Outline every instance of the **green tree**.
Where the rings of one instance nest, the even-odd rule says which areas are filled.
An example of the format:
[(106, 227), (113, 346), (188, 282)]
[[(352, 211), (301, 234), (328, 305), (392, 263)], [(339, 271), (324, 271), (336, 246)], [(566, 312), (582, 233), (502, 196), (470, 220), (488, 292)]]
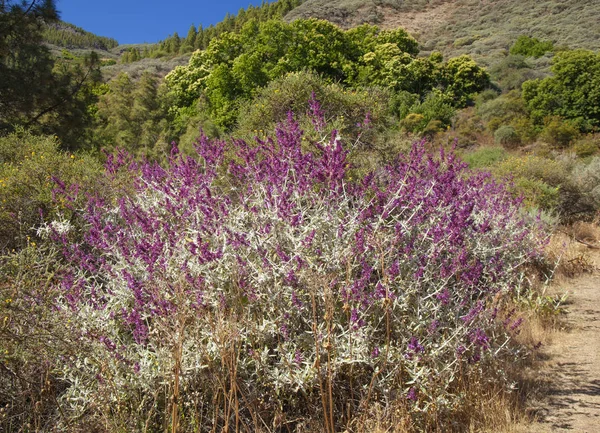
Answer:
[(196, 43), (197, 31), (196, 27), (192, 24), (184, 41), (180, 49), (181, 53), (185, 53), (193, 51)]
[(185, 107), (193, 107), (199, 98), (204, 98), (210, 115), (218, 125), (229, 128), (234, 124), (239, 103), (254, 96), (256, 90), (289, 73), (307, 70), (317, 73), (328, 82), (338, 82), (347, 86), (380, 86), (390, 90), (405, 91), (416, 94), (421, 101), (434, 89), (439, 87), (444, 95), (444, 101), (455, 107), (462, 107), (471, 101), (475, 93), (489, 85), (488, 75), (467, 56), (451, 59), (445, 65), (439, 52), (427, 58), (415, 58), (418, 51), (417, 42), (403, 30), (383, 31), (374, 26), (363, 26), (347, 32), (326, 21), (313, 19), (295, 21), (289, 24), (279, 20), (259, 22), (251, 18), (238, 33), (224, 33), (212, 40), (206, 50), (193, 54), (187, 67), (177, 68), (166, 76), (165, 82), (175, 104), (171, 112), (176, 113)]
[(465, 54), (455, 58), (449, 59), (444, 68), (442, 75), (441, 83), (445, 92), (451, 99), (455, 107), (464, 107), (473, 101), (475, 94), (490, 86), (489, 76), (486, 71), (477, 65), (475, 61)]
[(553, 60), (552, 70), (553, 76), (541, 79), (527, 81), (522, 85), (524, 99), (534, 121), (539, 124), (543, 124), (546, 117), (554, 115), (567, 119), (577, 120), (583, 130), (600, 126), (600, 53), (584, 50), (562, 51), (556, 55)]
[(161, 103), (157, 79), (146, 71), (137, 82), (133, 81), (128, 74), (122, 73), (108, 83), (108, 92), (100, 98), (94, 135), (96, 146), (110, 150), (118, 147), (123, 148), (136, 155), (142, 155), (155, 158), (163, 149), (166, 126), (166, 113)]
[(64, 59), (56, 62), (43, 42), (42, 33), (45, 22), (55, 22), (58, 18), (53, 0), (36, 1), (26, 2), (1, 1), (0, 7), (0, 133), (12, 132), (16, 127), (24, 126), (36, 132), (58, 135), (61, 139), (63, 147), (74, 149), (82, 146), (85, 141), (85, 130), (91, 119), (90, 106), (95, 100), (93, 88), (100, 80), (98, 56), (93, 53), (83, 59)]

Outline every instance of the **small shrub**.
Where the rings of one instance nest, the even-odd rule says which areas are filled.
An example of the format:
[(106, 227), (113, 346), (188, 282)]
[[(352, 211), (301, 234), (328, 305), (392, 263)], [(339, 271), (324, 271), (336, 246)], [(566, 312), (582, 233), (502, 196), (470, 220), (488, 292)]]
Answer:
[(319, 100), (327, 122), (335, 122), (339, 133), (349, 141), (353, 141), (365, 132), (363, 125), (367, 113), (369, 117), (370, 127), (374, 132), (387, 123), (389, 100), (388, 92), (378, 88), (347, 89), (340, 85), (328, 83), (318, 75), (312, 72), (295, 72), (274, 80), (258, 92), (252, 100), (241, 106), (235, 136), (252, 137), (273, 129), (277, 124), (286, 120), (289, 112), (299, 113), (299, 119), (305, 131), (318, 141), (322, 136), (317, 137), (310, 121), (306, 115), (309, 102), (313, 97)]
[(514, 127), (522, 142), (527, 143), (533, 142), (537, 137), (539, 133), (538, 129), (529, 117), (524, 115), (515, 117), (511, 120), (510, 125)]
[(495, 131), (494, 135), (494, 139), (496, 143), (508, 147), (514, 147), (521, 143), (521, 139), (518, 133), (514, 127), (510, 125), (502, 125)]
[(588, 164), (580, 164), (574, 171), (573, 177), (578, 186), (583, 193), (590, 201), (593, 208), (600, 209), (600, 157), (594, 156)]
[(573, 145), (573, 150), (578, 157), (583, 158), (589, 157), (595, 155), (598, 151), (600, 147), (600, 137), (591, 135), (576, 141)]
[(480, 38), (479, 36), (468, 36), (460, 38), (459, 38), (454, 41), (453, 46), (454, 48), (458, 48), (470, 45), (472, 44)]
[(20, 248), (27, 245), (27, 240), (36, 236), (33, 228), (47, 219), (57, 218), (57, 214), (70, 215), (77, 206), (81, 206), (83, 202), (71, 203), (67, 201), (54, 202), (53, 191), (58, 187), (54, 180), (60, 178), (69, 185), (74, 183), (73, 192), (78, 188), (89, 192), (95, 186), (102, 167), (92, 156), (66, 153), (59, 150), (59, 144), (54, 136), (38, 136), (22, 131), (0, 138), (0, 252)]
[(53, 425), (60, 410), (57, 401), (68, 384), (61, 380), (56, 373), (77, 349), (82, 355), (85, 351), (72, 332), (68, 314), (56, 308), (56, 300), (63, 295), (57, 283), (60, 278), (60, 258), (56, 249), (41, 245), (32, 239), (25, 247), (13, 253), (0, 256), (0, 317), (2, 321), (0, 328), (0, 364), (4, 372), (0, 375), (0, 432), (27, 431), (29, 427), (41, 430), (41, 426)]
[(438, 125), (440, 130), (450, 125), (456, 113), (456, 111), (450, 104), (445, 96), (436, 92), (430, 92), (423, 102), (417, 101), (409, 108), (410, 113), (400, 121), (400, 126), (406, 130), (413, 133), (422, 133), (432, 121), (437, 121), (434, 125)]
[(493, 133), (502, 125), (511, 125), (514, 119), (521, 117), (527, 117), (527, 111), (519, 92), (512, 91), (507, 94), (483, 103), (477, 107), (477, 113), (483, 120), (487, 122), (487, 129)]
[(457, 113), (457, 114), (453, 121), (452, 129), (448, 131), (449, 140), (456, 141), (457, 146), (461, 148), (472, 146), (478, 146), (485, 134), (485, 127), (480, 117), (475, 114), (473, 109), (467, 109)]
[(502, 177), (512, 177), (514, 184), (514, 193), (524, 197), (527, 205), (545, 210), (557, 211), (558, 207), (566, 204), (560, 194), (569, 192), (570, 175), (565, 165), (558, 161), (534, 155), (525, 156), (511, 156), (494, 168), (493, 172)]
[(400, 126), (407, 131), (412, 132), (417, 132), (423, 129), (426, 124), (426, 119), (422, 114), (414, 113), (410, 113), (400, 122)]
[(579, 136), (579, 128), (575, 126), (572, 122), (564, 120), (557, 116), (551, 116), (545, 120), (545, 125), (539, 137), (550, 144), (561, 147), (565, 147), (569, 145), (571, 141)]
[(515, 55), (521, 55), (538, 58), (544, 55), (545, 53), (554, 49), (554, 44), (550, 41), (540, 41), (539, 39), (531, 37), (525, 35), (521, 35), (510, 48), (510, 54)]
[(542, 180), (523, 177), (514, 178), (515, 192), (523, 197), (526, 205), (530, 207), (534, 207), (547, 210), (555, 210), (559, 204), (560, 196), (558, 187), (552, 187)]
[(444, 126), (440, 120), (436, 119), (429, 121), (428, 123), (425, 127), (422, 132), (422, 135), (430, 138), (436, 135), (436, 134), (445, 130)]
[(499, 95), (499, 93), (495, 90), (491, 89), (487, 89), (478, 94), (476, 98), (475, 99), (475, 108), (480, 107), (484, 104), (492, 100), (496, 99)]
[(482, 147), (474, 151), (466, 153), (461, 156), (464, 161), (473, 169), (478, 168), (486, 168), (497, 164), (507, 158), (507, 151), (502, 147)]

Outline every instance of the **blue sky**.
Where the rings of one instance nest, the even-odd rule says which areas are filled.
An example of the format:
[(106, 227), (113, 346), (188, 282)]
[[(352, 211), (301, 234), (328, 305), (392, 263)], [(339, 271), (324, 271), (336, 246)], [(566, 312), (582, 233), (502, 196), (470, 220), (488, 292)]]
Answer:
[(260, 5), (262, 0), (219, 0), (215, 1), (205, 0), (148, 0), (142, 1), (120, 0), (56, 0), (57, 7), (63, 20), (99, 35), (115, 38), (122, 44), (133, 43), (156, 42), (177, 31), (179, 35), (185, 37), (191, 24), (207, 26), (221, 21), (227, 13), (234, 14), (241, 8), (246, 8), (250, 5)]

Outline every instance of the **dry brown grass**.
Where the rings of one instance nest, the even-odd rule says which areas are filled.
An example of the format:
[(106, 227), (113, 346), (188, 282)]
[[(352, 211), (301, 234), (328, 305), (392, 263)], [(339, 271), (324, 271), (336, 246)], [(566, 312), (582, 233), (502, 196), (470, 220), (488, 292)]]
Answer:
[(392, 402), (385, 407), (378, 404), (372, 406), (362, 417), (356, 418), (346, 432), (375, 433), (414, 433), (424, 431), (435, 433), (458, 432), (517, 432), (520, 426), (528, 424), (528, 418), (523, 403), (529, 390), (529, 382), (521, 377), (526, 365), (520, 363), (513, 363), (501, 367), (511, 377), (527, 385), (520, 389), (510, 389), (502, 385), (504, 380), (496, 380), (481, 371), (475, 372), (471, 371), (468, 375), (457, 379), (456, 392), (463, 396), (461, 406), (453, 409), (451, 413), (445, 412), (436, 413), (435, 410), (430, 410), (425, 419), (420, 419), (420, 424), (426, 426), (424, 430), (415, 427), (413, 420), (415, 413), (409, 413), (407, 408), (402, 401)]
[(558, 282), (562, 281), (566, 278), (574, 278), (584, 273), (593, 271), (593, 265), (589, 258), (588, 253), (590, 247), (580, 242), (588, 235), (598, 231), (597, 227), (593, 228), (591, 224), (582, 223), (578, 223), (566, 229), (560, 230), (553, 234), (547, 247), (545, 253), (547, 263), (553, 267), (553, 279)]
[[(513, 310), (513, 318), (524, 318), (523, 322), (513, 336), (514, 344), (528, 349), (530, 354), (517, 361), (495, 366), (494, 370), (503, 372), (501, 376), (491, 377), (490, 370), (483, 366), (480, 371), (470, 371), (468, 375), (457, 378), (455, 392), (463, 396), (461, 406), (453, 409), (449, 420), (449, 413), (430, 411), (426, 420), (420, 419), (418, 424), (427, 426), (423, 431), (415, 427), (415, 414), (410, 412), (404, 401), (389, 402), (385, 405), (373, 404), (362, 414), (351, 421), (345, 432), (383, 433), (444, 432), (521, 433), (533, 431), (536, 427), (536, 413), (529, 407), (529, 402), (539, 400), (549, 385), (549, 378), (540, 376), (538, 369), (547, 356), (543, 348), (552, 345), (564, 327), (564, 287), (571, 279), (594, 270), (594, 264), (589, 255), (591, 249), (580, 241), (595, 245), (600, 239), (600, 229), (597, 224), (579, 222), (567, 228), (562, 228), (553, 235), (545, 251), (545, 260), (547, 269), (543, 271), (532, 269), (527, 281), (529, 287), (528, 296), (505, 302), (501, 310), (507, 312)], [(506, 383), (514, 384), (507, 388)]]

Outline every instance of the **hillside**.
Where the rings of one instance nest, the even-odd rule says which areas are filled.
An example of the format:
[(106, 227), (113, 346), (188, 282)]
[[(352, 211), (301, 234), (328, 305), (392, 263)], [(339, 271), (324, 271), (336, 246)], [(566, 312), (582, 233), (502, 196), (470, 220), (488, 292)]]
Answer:
[(72, 24), (61, 21), (46, 25), (43, 35), (44, 40), (49, 44), (70, 49), (76, 48), (83, 49), (91, 49), (103, 51), (107, 51), (119, 45), (117, 40), (113, 38), (100, 36), (94, 34)]
[(508, 48), (519, 35), (525, 34), (542, 39), (554, 41), (555, 45), (594, 50), (600, 49), (600, 3), (582, 0), (550, 1), (512, 0), (493, 1), (485, 0), (406, 0), (309, 0), (287, 14), (285, 19), (289, 21), (300, 18), (315, 17), (329, 20), (345, 28), (368, 22), (387, 28), (402, 27), (417, 38), (425, 52), (437, 50), (448, 56), (470, 54), (478, 61), (488, 65), (507, 52)]

